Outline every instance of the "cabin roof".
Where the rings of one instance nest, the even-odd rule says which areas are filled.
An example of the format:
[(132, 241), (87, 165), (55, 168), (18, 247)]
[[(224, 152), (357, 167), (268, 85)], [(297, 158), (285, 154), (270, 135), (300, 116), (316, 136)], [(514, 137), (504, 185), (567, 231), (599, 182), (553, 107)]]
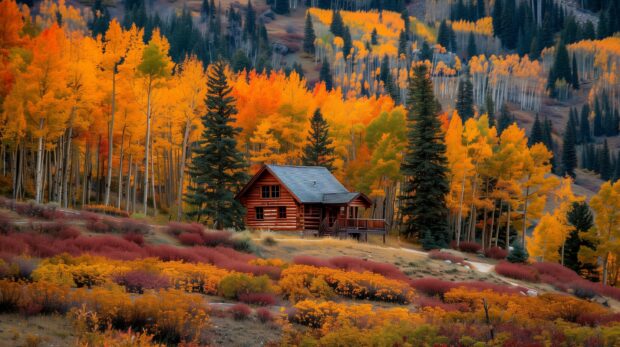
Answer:
[[(295, 198), (300, 203), (345, 204), (364, 194), (349, 192), (332, 174), (327, 168), (316, 166), (297, 166), (275, 165), (268, 164), (262, 167), (237, 196), (239, 198), (252, 186), (265, 171), (270, 172)], [(364, 196), (365, 200), (369, 200)]]
[(316, 166), (292, 166), (266, 165), (267, 169), (282, 182), (292, 194), (296, 196), (301, 203), (324, 203), (324, 195), (335, 195), (351, 194), (331, 173), (327, 168)]

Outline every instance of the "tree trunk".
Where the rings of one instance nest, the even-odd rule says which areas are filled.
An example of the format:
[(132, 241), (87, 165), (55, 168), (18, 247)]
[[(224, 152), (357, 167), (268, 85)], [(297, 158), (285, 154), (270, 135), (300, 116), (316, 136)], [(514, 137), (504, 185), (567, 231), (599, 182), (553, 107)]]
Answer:
[(67, 132), (66, 155), (65, 154), (66, 160), (66, 166), (63, 171), (64, 175), (63, 180), (64, 180), (63, 185), (63, 193), (62, 191), (63, 197), (64, 207), (67, 208), (68, 206), (68, 187), (69, 177), (68, 172), (70, 165), (71, 150), (72, 138), (72, 131), (74, 127), (70, 126)]
[[(36, 189), (35, 200), (37, 203), (41, 203), (42, 197), (42, 190), (43, 174), (42, 170), (43, 158), (43, 137), (39, 135), (38, 142), (37, 156), (36, 169)], [(39, 123), (39, 130), (42, 131), (44, 122), (42, 118)]]
[(523, 222), (522, 239), (522, 246), (525, 250), (525, 245), (527, 226), (527, 213), (529, 197), (529, 191), (530, 187), (529, 186), (526, 188), (526, 192), (524, 202)]
[(183, 140), (182, 145), (182, 150), (180, 163), (179, 168), (179, 182), (177, 196), (177, 201), (176, 205), (177, 209), (177, 220), (180, 221), (182, 217), (183, 211), (182, 199), (183, 191), (184, 178), (185, 166), (187, 154), (187, 147), (189, 139), (189, 135), (191, 123), (189, 119), (186, 122)]
[(506, 250), (509, 250), (509, 240), (510, 228), (511, 208), (511, 204), (509, 201), (508, 205), (507, 218), (506, 237), (506, 241), (505, 239), (506, 245)]
[(113, 138), (115, 111), (115, 91), (116, 85), (115, 81), (116, 73), (115, 74), (116, 65), (114, 65), (112, 75), (112, 84), (111, 107), (110, 120), (108, 123), (108, 159), (107, 166), (106, 183), (105, 192), (104, 205), (109, 205), (112, 173), (113, 149)]
[(150, 136), (151, 128), (151, 97), (152, 81), (150, 78), (149, 80), (147, 92), (147, 122), (146, 127), (147, 127), (145, 143), (145, 161), (143, 193), (143, 212), (146, 216), (148, 208), (147, 202), (148, 196), (149, 167)]
[(121, 137), (120, 151), (119, 156), (119, 163), (118, 186), (117, 209), (120, 209), (123, 191), (123, 171), (124, 141), (124, 137), (126, 126), (123, 126)]

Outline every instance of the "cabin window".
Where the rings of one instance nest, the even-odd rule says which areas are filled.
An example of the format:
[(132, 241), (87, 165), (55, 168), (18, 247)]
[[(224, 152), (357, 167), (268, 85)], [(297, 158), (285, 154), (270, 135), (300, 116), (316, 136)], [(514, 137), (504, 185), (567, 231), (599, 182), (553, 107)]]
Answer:
[(257, 220), (263, 220), (264, 218), (264, 211), (263, 207), (256, 207), (255, 210), (255, 215)]
[(278, 185), (274, 185), (272, 186), (271, 187), (271, 198), (279, 198), (280, 196), (280, 186)]
[(267, 199), (270, 197), (270, 186), (262, 186), (261, 189), (261, 194), (262, 198)]
[(284, 219), (288, 216), (287, 215), (286, 207), (278, 207), (278, 218), (283, 219)]

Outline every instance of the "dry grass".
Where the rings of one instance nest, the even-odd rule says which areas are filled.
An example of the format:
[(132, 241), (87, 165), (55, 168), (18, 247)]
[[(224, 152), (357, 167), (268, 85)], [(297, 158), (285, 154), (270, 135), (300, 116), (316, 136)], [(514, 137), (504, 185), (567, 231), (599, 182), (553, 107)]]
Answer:
[(68, 319), (62, 316), (35, 316), (27, 318), (17, 314), (2, 314), (0, 317), (0, 346), (71, 346), (75, 344), (76, 337), (74, 335), (73, 328)]

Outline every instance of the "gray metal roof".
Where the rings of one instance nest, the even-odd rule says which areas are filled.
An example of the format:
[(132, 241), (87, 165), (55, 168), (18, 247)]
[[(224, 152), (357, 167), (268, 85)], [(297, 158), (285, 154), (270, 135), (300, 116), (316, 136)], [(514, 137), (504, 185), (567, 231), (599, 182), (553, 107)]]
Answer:
[(328, 193), (323, 195), (323, 200), (322, 202), (326, 204), (344, 204), (348, 203), (352, 200), (359, 196), (359, 193)]
[[(333, 176), (329, 170), (324, 167), (296, 166), (267, 165), (267, 167), (287, 188), (293, 194), (299, 199), (301, 203), (345, 203), (351, 200), (341, 201), (345, 198), (352, 194), (351, 199), (358, 195), (355, 193), (351, 193)], [(324, 197), (330, 200), (330, 202), (324, 201)], [(339, 202), (331, 202), (332, 200)]]

